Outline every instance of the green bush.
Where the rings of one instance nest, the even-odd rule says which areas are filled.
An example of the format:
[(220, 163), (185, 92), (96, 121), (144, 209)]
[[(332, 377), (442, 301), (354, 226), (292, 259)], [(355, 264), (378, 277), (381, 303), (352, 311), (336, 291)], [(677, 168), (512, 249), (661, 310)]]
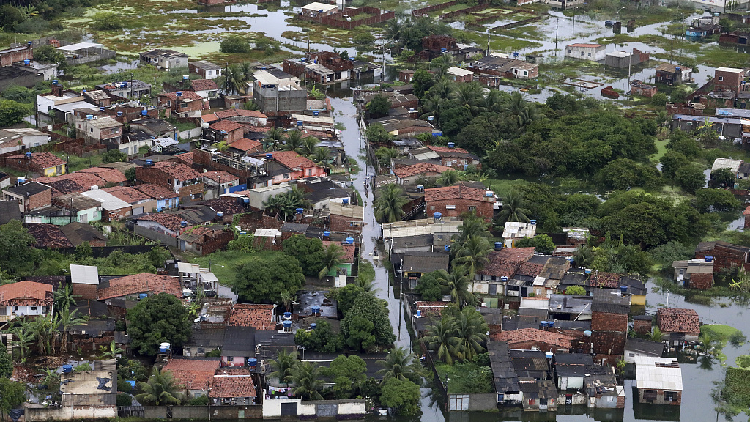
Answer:
[(252, 51), (252, 47), (249, 42), (246, 38), (240, 35), (230, 35), (223, 40), (220, 44), (220, 51), (223, 53), (248, 53)]
[(132, 404), (132, 396), (128, 394), (124, 393), (119, 393), (118, 391), (116, 398), (116, 405), (119, 407), (124, 407), (131, 406)]

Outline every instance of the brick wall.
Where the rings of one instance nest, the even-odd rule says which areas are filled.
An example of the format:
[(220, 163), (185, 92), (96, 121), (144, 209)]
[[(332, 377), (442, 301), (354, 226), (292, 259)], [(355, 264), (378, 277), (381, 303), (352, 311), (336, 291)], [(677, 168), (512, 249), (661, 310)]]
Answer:
[(9, 66), (13, 63), (29, 59), (29, 60), (33, 59), (33, 54), (31, 48), (27, 48), (22, 50), (18, 51), (7, 52), (0, 55), (0, 66), (4, 67)]
[(158, 169), (151, 167), (136, 167), (135, 170), (136, 180), (148, 184), (155, 184), (173, 190), (174, 188), (171, 181), (171, 177), (165, 173)]
[(202, 183), (198, 183), (193, 185), (188, 186), (184, 186), (179, 189), (178, 196), (182, 198), (187, 197), (193, 195), (202, 195), (205, 189), (204, 184)]
[(74, 296), (82, 297), (82, 299), (93, 300), (97, 300), (97, 285), (89, 284), (72, 284), (73, 292)]
[(691, 274), (689, 285), (688, 287), (690, 288), (704, 290), (711, 288), (713, 285), (713, 273), (700, 273), (698, 274)]
[(219, 232), (215, 232), (211, 235), (204, 236), (204, 241), (200, 245), (202, 255), (207, 255), (223, 248), (226, 247), (229, 242), (234, 239), (234, 234), (230, 231), (227, 230)]
[(723, 269), (729, 269), (733, 267), (741, 267), (745, 262), (745, 258), (743, 252), (724, 246), (726, 245), (717, 244), (713, 250), (707, 251), (696, 252), (695, 259), (704, 259), (706, 255), (714, 257), (714, 273), (716, 273)]
[(627, 332), (628, 318), (628, 314), (619, 314), (600, 312), (592, 312), (591, 329), (594, 331), (612, 331)]
[(636, 319), (634, 322), (634, 329), (637, 334), (642, 335), (646, 335), (651, 333), (652, 327), (652, 321), (648, 320)]
[(592, 334), (592, 341), (595, 354), (616, 355), (623, 355), (625, 346), (626, 336), (626, 332), (608, 331), (594, 331)]
[(26, 211), (31, 210), (51, 205), (52, 197), (52, 189), (47, 189), (32, 196), (30, 196), (26, 202)]
[(716, 70), (715, 72), (714, 85), (716, 90), (719, 91), (725, 90), (735, 92), (735, 93), (739, 92), (742, 78), (740, 73), (727, 72)]
[[(459, 217), (464, 213), (470, 211), (469, 206), (476, 207), (475, 211), (477, 215), (482, 216), (486, 221), (490, 221), (494, 214), (493, 203), (489, 201), (479, 201), (463, 199), (449, 199), (451, 200), (431, 201), (426, 203), (426, 209), (427, 215), (431, 217), (436, 212), (441, 212), (444, 217)], [(455, 209), (445, 209), (449, 205), (455, 206)]]

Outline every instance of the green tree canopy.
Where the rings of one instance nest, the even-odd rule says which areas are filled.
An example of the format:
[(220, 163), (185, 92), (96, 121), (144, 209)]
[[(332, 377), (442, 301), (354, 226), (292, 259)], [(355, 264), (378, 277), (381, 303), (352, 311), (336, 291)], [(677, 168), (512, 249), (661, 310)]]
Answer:
[(728, 190), (720, 189), (708, 189), (698, 189), (696, 193), (696, 206), (700, 212), (719, 211), (732, 211), (740, 209), (742, 206), (741, 202)]
[(0, 377), (0, 413), (4, 418), (6, 413), (22, 404), (26, 399), (25, 395), (26, 387), (24, 383), (11, 381), (10, 378)]
[(373, 97), (365, 106), (367, 111), (372, 118), (379, 118), (388, 115), (391, 107), (391, 102), (386, 96), (382, 94), (378, 94)]
[(567, 287), (564, 292), (565, 295), (572, 295), (583, 296), (587, 294), (586, 289), (582, 286), (577, 285), (574, 285)]
[(191, 323), (188, 312), (179, 299), (167, 293), (160, 293), (141, 300), (136, 306), (128, 311), (127, 319), (129, 323), (127, 332), (133, 348), (143, 355), (153, 356), (157, 354), (160, 343), (169, 342), (174, 350), (179, 350), (184, 343), (190, 338), (191, 330)]
[(384, 405), (395, 409), (399, 415), (408, 416), (420, 415), (421, 411), (419, 405), (421, 397), (419, 385), (409, 380), (392, 377), (385, 380), (382, 385), (380, 401)]
[(280, 303), (283, 291), (293, 295), (301, 288), (305, 281), (304, 275), (297, 259), (279, 252), (269, 252), (271, 253), (259, 254), (251, 257), (243, 264), (238, 267), (233, 289), (241, 301), (252, 303)]
[(152, 373), (147, 382), (140, 383), (141, 394), (136, 395), (136, 399), (143, 404), (158, 406), (171, 405), (176, 405), (180, 404), (182, 400), (181, 387), (177, 385), (171, 372), (167, 371), (161, 371), (154, 366)]
[(8, 127), (22, 122), (24, 117), (25, 117), (31, 113), (31, 108), (27, 105), (11, 100), (0, 100), (0, 127)]
[(516, 247), (520, 248), (527, 247), (535, 247), (537, 252), (548, 255), (554, 253), (555, 245), (551, 237), (545, 234), (538, 234), (532, 238), (525, 237), (520, 239), (516, 242)]
[(323, 268), (322, 258), (323, 256), (323, 245), (321, 240), (317, 238), (309, 238), (303, 235), (295, 235), (285, 240), (282, 243), (284, 253), (298, 260), (305, 276), (312, 277), (317, 277), (319, 273)]
[(410, 201), (404, 191), (398, 186), (394, 184), (389, 184), (382, 187), (378, 192), (374, 202), (375, 210), (375, 216), (378, 222), (385, 223), (400, 221), (405, 214), (403, 207)]
[(363, 293), (358, 296), (344, 318), (341, 325), (342, 332), (348, 346), (356, 350), (370, 350), (390, 347), (395, 340), (395, 336), (388, 315), (388, 311), (385, 301), (377, 298), (371, 293)]
[(39, 255), (39, 251), (32, 246), (37, 242), (22, 225), (19, 220), (12, 220), (0, 227), (0, 268), (12, 276), (18, 276), (32, 273)]
[(345, 356), (341, 355), (332, 360), (329, 367), (322, 370), (323, 374), (331, 379), (334, 384), (332, 389), (337, 399), (346, 399), (355, 397), (361, 388), (362, 383), (367, 379), (366, 371), (367, 366), (364, 360), (356, 355)]
[(422, 300), (429, 301), (440, 301), (444, 293), (444, 287), (441, 283), (441, 279), (440, 275), (437, 271), (433, 271), (424, 275), (418, 279), (415, 291), (420, 295)]

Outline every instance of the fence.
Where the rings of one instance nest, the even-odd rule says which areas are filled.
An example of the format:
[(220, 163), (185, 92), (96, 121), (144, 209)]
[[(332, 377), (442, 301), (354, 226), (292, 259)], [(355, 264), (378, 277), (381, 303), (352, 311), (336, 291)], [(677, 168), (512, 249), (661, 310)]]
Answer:
[(76, 65), (88, 63), (102, 60), (106, 60), (116, 57), (116, 52), (109, 50), (104, 50), (97, 54), (89, 55), (76, 59), (67, 59), (66, 63), (70, 65)]
[[(353, 29), (362, 25), (375, 25), (386, 21), (395, 18), (395, 13), (393, 11), (382, 13), (380, 9), (368, 6), (364, 6), (359, 8), (347, 8), (341, 12), (326, 16), (313, 17), (302, 14), (297, 15), (298, 18), (328, 26), (344, 29)], [(361, 14), (366, 14), (375, 15), (369, 17), (355, 20), (350, 18)]]

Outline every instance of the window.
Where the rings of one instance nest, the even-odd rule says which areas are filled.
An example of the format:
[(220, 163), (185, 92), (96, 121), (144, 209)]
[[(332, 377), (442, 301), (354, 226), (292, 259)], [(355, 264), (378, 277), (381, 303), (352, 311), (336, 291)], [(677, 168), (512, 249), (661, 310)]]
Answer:
[(588, 57), (591, 57), (591, 53), (588, 53)]
[(476, 210), (476, 206), (469, 206), (468, 208), (468, 212), (469, 211), (471, 212)]
[(573, 53), (572, 52), (571, 48), (570, 50), (569, 48), (567, 52), (569, 53), (567, 54), (569, 54)]
[(456, 209), (456, 205), (447, 205), (444, 207), (448, 210), (454, 210)]
[(724, 80), (723, 76), (719, 76), (718, 79), (719, 81), (723, 81)]
[(30, 307), (31, 311), (37, 311), (38, 309), (38, 307), (36, 306), (32, 306)]
[(664, 394), (664, 401), (669, 402), (673, 402), (677, 401), (678, 395), (678, 393), (674, 391), (665, 391)]

